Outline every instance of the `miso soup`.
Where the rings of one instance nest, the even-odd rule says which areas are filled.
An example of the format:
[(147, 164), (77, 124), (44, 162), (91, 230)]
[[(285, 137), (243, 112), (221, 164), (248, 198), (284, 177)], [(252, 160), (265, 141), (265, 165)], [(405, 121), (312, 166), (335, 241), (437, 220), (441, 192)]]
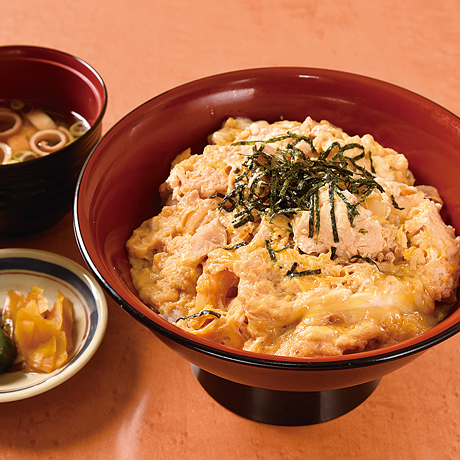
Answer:
[(58, 114), (26, 101), (16, 100), (0, 101), (0, 165), (22, 162), (42, 157), (59, 150), (83, 135), (90, 127), (89, 123), (81, 116), (73, 111), (70, 115)]

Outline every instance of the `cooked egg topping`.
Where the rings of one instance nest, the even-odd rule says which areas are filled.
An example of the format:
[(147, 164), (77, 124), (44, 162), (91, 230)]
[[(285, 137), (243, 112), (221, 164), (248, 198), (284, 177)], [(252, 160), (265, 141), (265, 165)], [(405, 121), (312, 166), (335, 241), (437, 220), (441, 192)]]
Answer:
[(141, 300), (171, 322), (195, 335), (232, 347), (266, 354), (305, 357), (341, 355), (388, 346), (413, 337), (430, 329), (444, 319), (455, 303), (460, 271), (460, 239), (453, 228), (443, 222), (440, 213), (443, 203), (435, 188), (416, 185), (405, 156), (377, 143), (371, 135), (351, 136), (326, 121), (318, 123), (308, 117), (304, 122), (282, 121), (274, 123), (229, 118), (221, 129), (210, 136), (209, 144), (201, 154), (182, 153), (175, 160), (169, 177), (160, 189), (165, 204), (160, 214), (142, 223), (127, 242), (132, 278)]

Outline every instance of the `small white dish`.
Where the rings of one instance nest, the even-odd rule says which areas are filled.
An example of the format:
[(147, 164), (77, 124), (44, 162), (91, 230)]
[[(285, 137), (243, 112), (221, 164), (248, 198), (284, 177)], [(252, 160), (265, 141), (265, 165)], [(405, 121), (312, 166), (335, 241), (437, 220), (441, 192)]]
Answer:
[(48, 299), (50, 306), (54, 302), (58, 289), (74, 303), (74, 328), (73, 339), (75, 344), (69, 360), (64, 366), (49, 374), (32, 372), (17, 371), (0, 374), (0, 402), (16, 401), (34, 396), (54, 388), (68, 379), (80, 370), (91, 358), (99, 346), (105, 333), (107, 322), (107, 305), (103, 291), (94, 279), (83, 267), (71, 260), (59, 255), (44, 251), (29, 249), (0, 249), (0, 309), (4, 304), (8, 290), (15, 289), (26, 295), (34, 285), (44, 290), (44, 294)]

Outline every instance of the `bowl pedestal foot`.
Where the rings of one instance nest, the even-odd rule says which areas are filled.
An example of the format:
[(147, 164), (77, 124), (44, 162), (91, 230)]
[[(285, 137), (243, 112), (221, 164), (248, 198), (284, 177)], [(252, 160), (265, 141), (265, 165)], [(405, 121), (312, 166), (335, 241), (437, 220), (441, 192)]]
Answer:
[(261, 423), (284, 426), (300, 426), (316, 424), (332, 420), (345, 414), (360, 405), (371, 395), (378, 385), (381, 379), (348, 388), (314, 392), (293, 392), (256, 388), (233, 382), (214, 375), (192, 364), (192, 369), (199, 382), (211, 397), (224, 407), (238, 415)]

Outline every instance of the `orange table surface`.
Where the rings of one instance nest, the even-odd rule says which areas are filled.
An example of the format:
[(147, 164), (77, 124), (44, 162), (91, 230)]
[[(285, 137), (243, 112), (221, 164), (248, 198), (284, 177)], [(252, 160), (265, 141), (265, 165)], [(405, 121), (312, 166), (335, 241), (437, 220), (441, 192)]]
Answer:
[[(404, 368), (383, 378), (375, 392), (362, 405), (342, 417), (315, 426), (281, 427), (254, 422), (235, 415), (212, 400), (195, 379), (190, 366), (108, 298), (109, 318), (106, 336), (93, 358), (80, 372), (59, 387), (31, 399), (0, 404), (0, 459), (31, 459), (243, 459), (362, 459), (443, 460), (460, 458), (460, 335), (441, 343)], [(348, 0), (191, 0), (114, 0), (108, 1), (0, 0), (0, 45), (15, 44), (41, 45), (66, 51), (87, 61), (99, 71), (108, 87), (109, 101), (104, 123), (105, 131), (135, 107), (170, 88), (204, 76), (244, 68), (274, 66), (304, 66), (342, 70), (370, 76), (408, 88), (460, 115), (460, 4), (455, 0), (436, 1)], [(84, 265), (73, 235), (71, 214), (52, 228), (40, 234), (22, 238), (0, 237), (0, 247), (36, 247), (61, 254)]]

